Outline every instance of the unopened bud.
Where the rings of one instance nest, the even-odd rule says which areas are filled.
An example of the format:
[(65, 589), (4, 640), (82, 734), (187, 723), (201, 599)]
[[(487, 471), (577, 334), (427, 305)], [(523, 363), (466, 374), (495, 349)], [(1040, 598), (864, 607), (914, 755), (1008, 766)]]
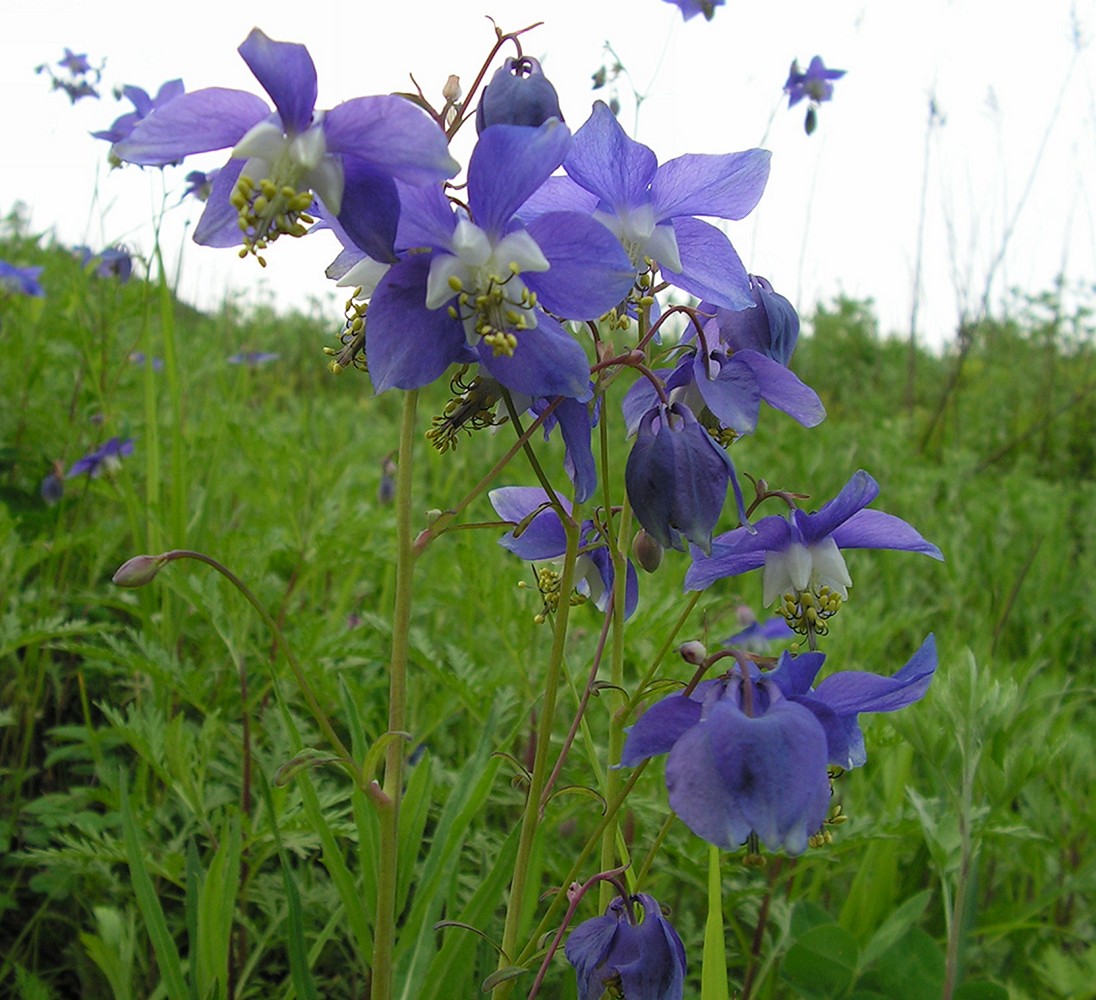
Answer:
[(686, 662), (696, 666), (700, 666), (704, 664), (708, 656), (706, 648), (701, 642), (694, 640), (685, 643), (678, 648), (678, 653)]
[(636, 534), (633, 540), (633, 553), (637, 562), (647, 573), (654, 573), (659, 567), (663, 557), (664, 550), (662, 545), (642, 528)]
[(169, 561), (167, 555), (138, 555), (126, 561), (115, 573), (112, 578), (113, 583), (119, 586), (127, 588), (138, 588), (151, 582), (158, 573), (161, 567)]
[(435, 508), (433, 508), (426, 511), (425, 517), (428, 525), (433, 525), (442, 515), (442, 510)]
[(451, 73), (442, 89), (442, 95), (446, 102), (451, 103), (456, 103), (462, 97), (462, 90), (460, 83), (459, 76)]

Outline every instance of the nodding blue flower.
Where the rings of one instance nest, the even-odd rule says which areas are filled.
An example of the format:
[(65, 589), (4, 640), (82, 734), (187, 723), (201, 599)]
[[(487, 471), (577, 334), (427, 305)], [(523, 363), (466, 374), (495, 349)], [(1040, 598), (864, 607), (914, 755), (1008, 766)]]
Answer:
[(400, 189), (402, 206), (397, 244), (401, 256), (378, 280), (368, 308), (365, 345), (370, 374), (377, 393), (393, 386), (410, 390), (433, 382), (453, 363), (476, 362), (507, 389), (531, 398), (562, 396), (584, 401), (590, 398), (589, 363), (584, 349), (558, 320), (594, 320), (618, 303), (632, 284), (632, 267), (619, 245), (601, 225), (579, 212), (549, 212), (523, 227), (514, 213), (561, 163), (572, 140), (568, 128), (555, 118), (538, 127), (491, 125), (479, 136), (468, 167), (467, 211), (456, 212), (440, 188)]
[(770, 282), (761, 276), (749, 275), (750, 292), (755, 308), (738, 310), (728, 310), (702, 301), (697, 311), (703, 314), (714, 313), (720, 343), (727, 351), (754, 350), (787, 368), (797, 343), (800, 329), (799, 315), (788, 299), (776, 292)]
[(564, 163), (567, 177), (554, 177), (522, 207), (520, 215), (527, 221), (546, 211), (581, 211), (599, 220), (621, 241), (636, 271), (646, 271), (653, 260), (666, 282), (722, 308), (739, 309), (753, 307), (748, 275), (726, 234), (695, 216), (740, 220), (752, 211), (763, 193), (769, 174), (770, 152), (759, 149), (723, 155), (686, 154), (659, 166), (654, 151), (628, 137), (608, 106), (596, 101), (589, 119), (575, 134), (574, 143)]
[(722, 641), (721, 645), (755, 653), (767, 653), (771, 643), (795, 638), (796, 633), (788, 625), (783, 617), (772, 617), (761, 623), (750, 607), (741, 604), (736, 610), (736, 617), (740, 626), (740, 630)]
[(631, 767), (654, 755), (668, 753), (666, 777), (670, 805), (695, 834), (727, 850), (756, 837), (770, 849), (800, 854), (824, 822), (830, 798), (828, 764), (851, 769), (867, 759), (857, 718), (860, 713), (898, 710), (922, 698), (937, 666), (934, 636), (930, 635), (907, 665), (891, 678), (858, 671), (836, 673), (814, 688), (810, 686), (826, 658), (822, 653), (782, 654), (775, 670), (762, 674), (754, 664), (736, 665), (722, 678), (701, 682), (689, 695), (675, 694), (651, 706), (628, 732), (620, 765)]
[(169, 101), (186, 92), (181, 78), (164, 82), (153, 99), (144, 89), (134, 86), (123, 86), (122, 94), (132, 103), (134, 110), (117, 118), (108, 129), (91, 133), (94, 138), (102, 139), (114, 144), (128, 137), (138, 123), (145, 118), (154, 110), (163, 106)]
[(703, 14), (706, 20), (711, 21), (714, 15), (716, 7), (724, 5), (725, 0), (665, 0), (680, 8), (684, 20), (687, 21), (699, 14)]
[(64, 477), (70, 479), (80, 475), (88, 475), (91, 479), (115, 472), (121, 465), (122, 458), (131, 454), (134, 449), (133, 439), (124, 439), (114, 436), (101, 446), (76, 461)]
[(43, 270), (41, 266), (31, 267), (22, 267), (14, 265), (6, 261), (0, 260), (0, 293), (18, 294), (34, 297), (44, 297), (45, 293), (38, 279)]
[[(566, 536), (562, 523), (545, 490), (540, 487), (502, 487), (489, 492), (489, 499), (499, 517), (518, 526), (500, 539), (500, 545), (520, 558), (532, 562), (545, 562), (562, 558), (566, 551)], [(580, 552), (576, 565), (576, 591), (593, 601), (598, 610), (605, 611), (614, 587), (615, 573), (607, 541), (592, 520), (584, 520), (580, 528)], [(558, 606), (558, 573), (543, 569), (538, 575), (545, 608), (538, 620)], [(628, 559), (625, 586), (625, 618), (631, 617), (638, 605), (638, 578), (632, 562)], [(569, 515), (572, 504), (565, 498), (558, 498)]]
[(709, 552), (695, 552), (684, 582), (687, 589), (702, 590), (720, 579), (763, 567), (763, 603), (768, 606), (781, 597), (778, 611), (795, 630), (825, 632), (825, 622), (847, 598), (851, 581), (841, 549), (855, 548), (892, 549), (922, 553), (942, 561), (942, 552), (902, 519), (879, 510), (865, 509), (879, 494), (879, 485), (866, 471), (858, 470), (838, 495), (812, 514), (796, 509), (787, 518), (776, 514), (755, 522), (752, 533), (739, 528), (716, 538)]
[(92, 70), (86, 54), (77, 54), (65, 46), (63, 59), (58, 60), (57, 65), (64, 69), (74, 76), (86, 74)]
[(845, 75), (845, 70), (827, 69), (821, 57), (816, 54), (812, 59), (805, 73), (800, 71), (798, 61), (793, 60), (783, 89), (789, 98), (789, 109), (807, 97), (814, 104), (831, 100), (833, 93), (833, 85), (831, 81), (839, 79)]
[(663, 547), (684, 550), (686, 539), (706, 552), (711, 548), (713, 531), (724, 505), (728, 484), (732, 484), (741, 523), (746, 523), (744, 502), (733, 464), (724, 450), (714, 442), (686, 405), (674, 402), (667, 405), (659, 403), (647, 411), (639, 421), (635, 442), (626, 463), (625, 483), (630, 503), (639, 523)]
[(242, 246), (256, 256), (281, 235), (304, 236), (315, 196), (369, 254), (390, 260), (400, 207), (394, 179), (414, 185), (434, 183), (455, 174), (459, 166), (448, 153), (445, 135), (423, 111), (399, 96), (353, 98), (326, 112), (316, 110), (317, 80), (314, 63), (303, 45), (272, 40), (256, 27), (238, 50), (275, 105), (274, 113), (260, 97), (233, 89), (209, 88), (180, 95), (147, 115), (112, 151), (123, 160), (142, 165), (160, 166), (181, 161), (190, 154), (232, 147), (231, 158), (218, 175), (194, 237), (197, 242), (214, 246)]
[(35, 73), (47, 73), (51, 80), (52, 89), (65, 91), (72, 104), (85, 97), (100, 98), (96, 86), (101, 78), (101, 70), (92, 67), (85, 54), (78, 54), (66, 47), (64, 56), (55, 64), (67, 74), (67, 78), (57, 75), (49, 64), (43, 64), (36, 67)]
[(115, 278), (121, 283), (127, 283), (132, 274), (133, 266), (132, 255), (123, 247), (109, 247), (96, 254), (85, 246), (73, 247), (74, 254), (78, 255), (85, 270), (93, 269), (96, 276), (104, 278)]
[(476, 127), (478, 134), (491, 125), (504, 124), (538, 127), (551, 118), (563, 119), (556, 90), (544, 74), (539, 61), (532, 57), (525, 56), (517, 58), (507, 58), (494, 75), (484, 91), (476, 112)]
[(579, 1000), (601, 1000), (603, 995), (625, 997), (629, 1000), (682, 1000), (686, 967), (685, 949), (678, 934), (665, 918), (657, 901), (649, 894), (641, 893), (625, 899), (618, 896), (611, 901), (604, 915), (583, 922), (571, 932), (565, 946), (565, 956), (575, 969)]

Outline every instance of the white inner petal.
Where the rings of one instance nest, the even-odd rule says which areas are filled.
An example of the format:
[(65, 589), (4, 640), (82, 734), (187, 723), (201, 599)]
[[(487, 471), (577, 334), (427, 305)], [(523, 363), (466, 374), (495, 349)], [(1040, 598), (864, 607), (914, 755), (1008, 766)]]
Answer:
[(283, 153), (289, 143), (280, 126), (269, 120), (265, 120), (255, 125), (241, 138), (232, 151), (231, 158), (244, 159), (258, 158), (270, 162), (276, 161)]

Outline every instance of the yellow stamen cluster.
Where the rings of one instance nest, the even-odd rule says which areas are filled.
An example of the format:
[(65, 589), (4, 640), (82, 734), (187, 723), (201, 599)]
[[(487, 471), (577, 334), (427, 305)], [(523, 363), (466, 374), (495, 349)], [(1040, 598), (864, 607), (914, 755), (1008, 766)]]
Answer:
[(368, 304), (358, 299), (362, 290), (359, 286), (347, 301), (344, 309), (345, 325), (340, 337), (343, 347), (340, 351), (330, 347), (324, 347), (324, 353), (333, 358), (329, 365), (331, 372), (336, 375), (350, 365), (368, 374), (368, 365), (364, 347), (365, 335), (365, 321)]
[(460, 379), (468, 366), (463, 366), (450, 384), (454, 395), (446, 404), (441, 415), (433, 417), (431, 427), (426, 433), (426, 437), (439, 453), (444, 453), (455, 448), (459, 440), (459, 433), (462, 429), (470, 435), (473, 431), (492, 426), (497, 422), (494, 411), (500, 397), (498, 384), (492, 380), (476, 377), (466, 384)]
[(848, 821), (848, 816), (844, 814), (841, 806), (837, 805), (831, 815), (825, 820), (822, 828), (808, 839), (809, 846), (816, 848), (831, 844), (833, 840), (833, 835), (827, 827), (837, 827)]
[(473, 320), (474, 330), (493, 351), (494, 356), (513, 356), (519, 341), (515, 333), (530, 328), (527, 313), (537, 308), (537, 295), (523, 285), (517, 301), (507, 298), (505, 287), (518, 273), (518, 265), (511, 263), (510, 268), (511, 274), (506, 278), (490, 275), (484, 292), (471, 293), (465, 290), (459, 278), (451, 277), (448, 284), (457, 295), (458, 306), (449, 306), (449, 316), (462, 321)]
[(794, 631), (803, 635), (813, 634), (820, 637), (828, 634), (828, 620), (841, 608), (842, 600), (840, 595), (827, 586), (823, 585), (815, 591), (786, 592), (776, 610)]
[[(549, 615), (558, 610), (560, 598), (560, 574), (547, 567), (540, 567), (537, 571), (537, 587), (543, 601), (543, 608), (534, 618), (535, 624), (543, 624), (547, 619)], [(570, 606), (577, 606), (583, 604), (588, 599), (583, 595), (572, 590), (569, 601)], [(524, 589), (526, 585), (523, 580), (518, 586)]]
[(732, 428), (724, 427), (709, 409), (704, 408), (699, 417), (699, 421), (716, 443), (725, 448), (729, 448), (740, 435)]
[(315, 221), (307, 212), (314, 201), (311, 191), (298, 191), (290, 185), (279, 186), (268, 179), (257, 180), (244, 174), (240, 177), (229, 200), (238, 213), (238, 226), (243, 234), (244, 244), (239, 253), (242, 258), (252, 254), (264, 268), (267, 260), (260, 253), (283, 235), (298, 237), (306, 235), (306, 227)]

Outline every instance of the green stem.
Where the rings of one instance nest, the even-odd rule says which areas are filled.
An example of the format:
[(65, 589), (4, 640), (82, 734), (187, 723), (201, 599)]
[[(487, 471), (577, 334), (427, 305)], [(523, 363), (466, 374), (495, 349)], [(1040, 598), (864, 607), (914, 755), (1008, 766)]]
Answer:
[[(553, 643), (545, 678), (542, 707), (536, 741), (534, 761), (525, 806), (510, 891), (501, 947), (500, 969), (510, 964), (517, 941), (526, 888), (526, 880), (535, 839), (540, 822), (540, 805), (548, 774), (551, 739), (566, 642), (570, 605), (569, 599), (573, 589), (581, 523), (580, 505), (576, 505), (571, 518), (562, 520), (567, 544), (560, 581), (560, 602), (555, 614)], [(511, 981), (499, 987), (498, 1000), (507, 1000), (513, 985)]]
[[(388, 732), (393, 733), (405, 731), (407, 726), (407, 669), (409, 660), (413, 573), (416, 556), (412, 531), (412, 472), (418, 390), (405, 393), (399, 444), (396, 493), (397, 535), (396, 588), (392, 624), (392, 641), (389, 682), (389, 711)], [(393, 994), (393, 963), (395, 939), (400, 800), (402, 795), (405, 748), (402, 741), (393, 739), (387, 747), (383, 790), (388, 801), (380, 808), (380, 836), (371, 995), (371, 1000), (390, 1000)]]

